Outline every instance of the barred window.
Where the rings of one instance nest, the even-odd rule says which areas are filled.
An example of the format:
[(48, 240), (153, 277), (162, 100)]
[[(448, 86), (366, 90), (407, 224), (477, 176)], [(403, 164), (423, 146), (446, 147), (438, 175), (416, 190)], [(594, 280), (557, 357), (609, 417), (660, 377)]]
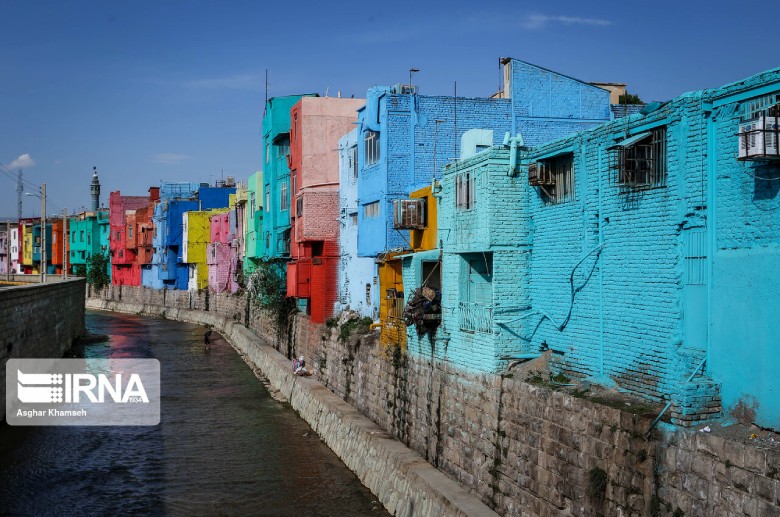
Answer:
[(613, 183), (627, 190), (636, 190), (646, 188), (665, 187), (667, 178), (667, 158), (666, 127), (660, 127), (628, 138), (613, 147), (614, 152), (611, 157), (613, 174), (612, 178)]
[(357, 179), (358, 175), (358, 149), (356, 145), (350, 149), (349, 156), (349, 167), (351, 171), (353, 179)]
[(467, 172), (456, 175), (455, 182), (455, 203), (457, 208), (461, 210), (465, 210), (473, 208), (476, 203), (475, 174)]
[(775, 93), (751, 99), (745, 102), (742, 107), (742, 121), (749, 121), (757, 118), (763, 115), (767, 115), (771, 116), (780, 115), (780, 94)]
[(379, 161), (380, 151), (380, 136), (379, 132), (371, 131), (370, 130), (365, 132), (364, 139), (364, 158), (365, 166), (373, 165)]
[(529, 167), (529, 184), (539, 188), (539, 192), (545, 204), (558, 204), (567, 202), (575, 199), (574, 155), (569, 153), (547, 159), (541, 160)]
[(265, 189), (265, 211), (269, 213), (271, 208), (270, 204), (271, 206), (270, 200), (271, 202), (270, 186), (266, 186)]

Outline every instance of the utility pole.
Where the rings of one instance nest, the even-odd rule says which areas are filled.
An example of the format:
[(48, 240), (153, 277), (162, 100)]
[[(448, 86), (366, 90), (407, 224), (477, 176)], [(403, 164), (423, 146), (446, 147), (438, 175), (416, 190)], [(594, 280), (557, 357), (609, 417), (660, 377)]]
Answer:
[(10, 272), (11, 264), (11, 249), (10, 245), (11, 241), (11, 225), (10, 221), (6, 221), (6, 265), (7, 279), (10, 280), (11, 270)]
[(67, 217), (67, 209), (63, 209), (63, 224), (62, 239), (63, 257), (62, 278), (66, 279), (68, 275), (68, 248), (70, 243), (70, 239), (68, 238)]
[(24, 192), (23, 183), (23, 173), (22, 169), (18, 169), (17, 188), (17, 220), (21, 220), (23, 216), (23, 190)]
[(40, 259), (41, 283), (46, 283), (46, 278), (47, 255), (46, 253), (46, 184), (42, 182), (41, 187), (41, 246)]

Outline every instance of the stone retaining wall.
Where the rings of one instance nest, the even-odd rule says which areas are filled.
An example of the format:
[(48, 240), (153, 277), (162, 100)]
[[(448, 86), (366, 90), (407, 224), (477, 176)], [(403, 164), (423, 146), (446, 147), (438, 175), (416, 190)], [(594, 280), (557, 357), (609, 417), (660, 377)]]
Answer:
[[(129, 310), (206, 323), (213, 317), (245, 325), (287, 357), (303, 354), (316, 379), (326, 388), (302, 388), (314, 381), (289, 378), (289, 362), (277, 356), (275, 360), (253, 357), (254, 363), (271, 365), (278, 374), (267, 373), (273, 384), (286, 393), (298, 411), (319, 414), (322, 396), (336, 404), (309, 424), (330, 434), (326, 441), (337, 453), (349, 455), (349, 447), (364, 447), (350, 441), (348, 432), (359, 412), (374, 422), (384, 441), (393, 437), (417, 453), (417, 461), (436, 468), (478, 496), (483, 503), (503, 515), (727, 515), (780, 516), (780, 448), (732, 441), (710, 434), (668, 429), (654, 431), (649, 440), (644, 437), (655, 414), (642, 407), (613, 407), (508, 376), (467, 374), (438, 359), (407, 355), (399, 349), (380, 347), (376, 334), (340, 336), (341, 328), (312, 324), (304, 315), (295, 317), (289, 334), (278, 330), (272, 319), (246, 304), (246, 297), (177, 291), (154, 291), (141, 288), (112, 287), (89, 305), (116, 309), (115, 299), (131, 304)], [(416, 486), (398, 478), (384, 496), (374, 488), (371, 476), (388, 476), (386, 471), (367, 464), (367, 457), (380, 457), (361, 451), (357, 459), (342, 458), (352, 468), (365, 468), (363, 482), (379, 495), (390, 510), (405, 515), (411, 508), (402, 494)], [(414, 512), (435, 512), (435, 508), (414, 502)]]
[(46, 284), (30, 283), (0, 289), (0, 380), (0, 422), (5, 420), (6, 393), (5, 384), (5, 366), (8, 359), (17, 358), (38, 358), (61, 357), (71, 346), (75, 339), (84, 334), (85, 322), (84, 317), (85, 279), (71, 279), (63, 281), (54, 281)]

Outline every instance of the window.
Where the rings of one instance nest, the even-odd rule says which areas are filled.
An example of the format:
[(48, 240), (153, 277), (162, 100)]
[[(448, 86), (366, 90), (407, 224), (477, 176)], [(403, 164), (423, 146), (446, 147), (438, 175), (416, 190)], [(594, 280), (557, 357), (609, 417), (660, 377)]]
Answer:
[(270, 142), (266, 142), (265, 149), (265, 162), (266, 164), (270, 163)]
[(280, 210), (286, 210), (289, 208), (289, 204), (288, 185), (286, 181), (282, 183), (280, 189)]
[(356, 211), (355, 213), (353, 213), (349, 214), (350, 219), (350, 223), (353, 227), (358, 225), (358, 215)]
[(773, 94), (763, 96), (746, 101), (743, 105), (742, 121), (748, 121), (753, 120), (761, 116), (771, 116), (780, 115), (780, 113), (776, 113), (780, 110), (780, 94), (773, 93)]
[(364, 218), (370, 218), (379, 216), (380, 210), (380, 204), (379, 200), (374, 202), (363, 205), (363, 212)]
[(254, 218), (255, 204), (255, 192), (250, 192), (249, 197), (249, 217), (250, 219)]
[(379, 133), (374, 131), (366, 131), (364, 137), (364, 158), (365, 166), (369, 166), (375, 164), (379, 161), (380, 151)]
[(128, 237), (131, 238), (133, 237), (133, 227), (134, 226), (130, 225), (128, 227)]
[(468, 275), (466, 299), (469, 303), (475, 303), (485, 305), (492, 305), (492, 253), (484, 253), (468, 259)]
[(476, 203), (475, 178), (475, 174), (471, 172), (467, 172), (456, 175), (455, 182), (455, 202), (458, 209), (464, 210), (473, 208)]
[(574, 175), (574, 154), (566, 154), (552, 158), (538, 161), (534, 166), (529, 167), (529, 184), (539, 187), (540, 194), (545, 204), (555, 204), (564, 203), (575, 199), (574, 190), (575, 186)]
[(628, 138), (613, 147), (614, 151), (611, 157), (614, 183), (628, 190), (633, 190), (666, 186), (667, 170), (666, 141), (666, 127), (660, 127)]
[(296, 216), (299, 217), (303, 215), (303, 207), (304, 205), (303, 200), (303, 196), (299, 196), (296, 200)]
[(357, 145), (349, 149), (349, 168), (351, 172), (353, 179), (357, 179), (358, 175), (358, 150)]
[(286, 136), (279, 140), (275, 145), (277, 149), (277, 159), (284, 159), (290, 152), (290, 138)]
[[(121, 239), (121, 232), (119, 231), (116, 232), (116, 236), (115, 240), (117, 241), (120, 241)], [(81, 242), (83, 242), (83, 232), (82, 230), (81, 238)]]
[(492, 280), (493, 276), (493, 260), (492, 253), (474, 253), (463, 255), (463, 273), (459, 305), (459, 320), (460, 329), (470, 332), (480, 332), (489, 333), (493, 332), (492, 306), (493, 298)]
[(265, 246), (266, 250), (269, 250), (270, 248), (271, 237), (270, 232), (266, 232), (265, 241)]
[(270, 200), (271, 202), (270, 186), (266, 186), (265, 191), (265, 210), (266, 212), (270, 212)]

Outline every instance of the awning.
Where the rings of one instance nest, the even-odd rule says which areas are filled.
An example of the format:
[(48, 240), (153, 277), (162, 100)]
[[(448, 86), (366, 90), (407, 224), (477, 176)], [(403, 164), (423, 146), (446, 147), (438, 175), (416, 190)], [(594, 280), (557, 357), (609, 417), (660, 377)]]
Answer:
[(438, 260), (440, 253), (440, 249), (434, 249), (418, 252), (414, 252), (398, 255), (394, 258), (400, 258), (402, 259), (411, 257), (415, 257), (421, 260)]
[(608, 149), (623, 148), (628, 148), (632, 146), (638, 142), (650, 136), (651, 132), (648, 131), (632, 136), (621, 141), (608, 148)]
[(575, 151), (573, 146), (566, 146), (568, 147), (561, 148), (554, 151), (551, 151), (542, 155), (533, 157), (533, 160), (538, 161), (550, 159), (564, 155), (571, 154)]

